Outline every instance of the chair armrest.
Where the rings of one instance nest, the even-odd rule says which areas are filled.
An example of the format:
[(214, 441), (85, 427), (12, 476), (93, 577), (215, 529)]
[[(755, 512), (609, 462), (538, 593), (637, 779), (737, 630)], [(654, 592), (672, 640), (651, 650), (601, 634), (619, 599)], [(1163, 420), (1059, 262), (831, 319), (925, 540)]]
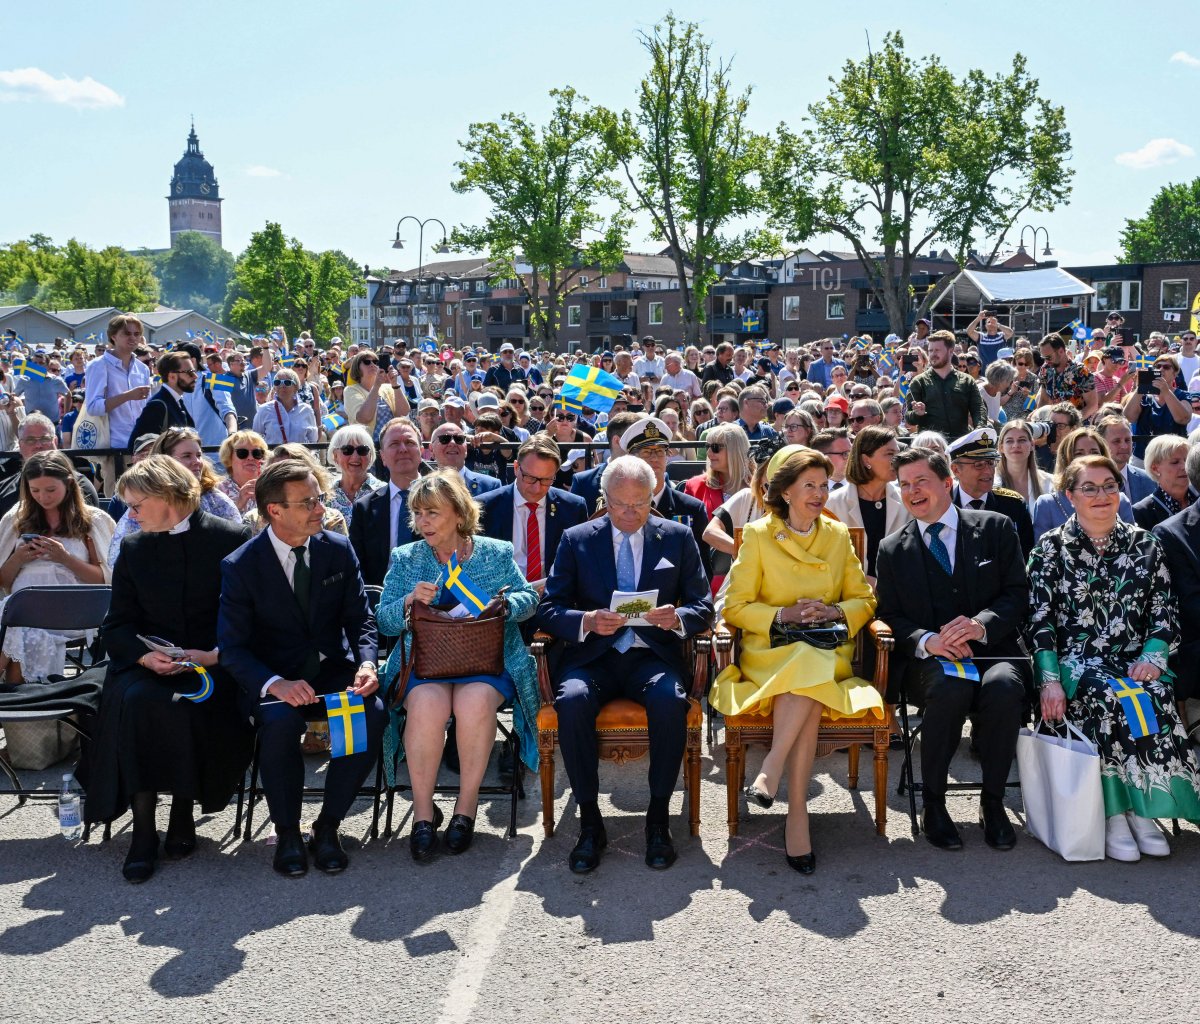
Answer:
[(687, 642), (690, 652), (685, 647), (685, 654), (690, 654), (693, 666), (693, 676), (691, 689), (689, 696), (693, 699), (701, 701), (708, 688), (709, 680), (709, 670), (712, 652), (712, 639), (713, 635), (711, 630), (706, 630), (689, 638)]
[(550, 645), (554, 642), (555, 638), (551, 635), (538, 630), (530, 643), (529, 649), (535, 660), (540, 698), (543, 704), (552, 704), (554, 700), (554, 694), (549, 675), (547, 652)]
[(874, 619), (867, 625), (876, 651), (876, 659), (872, 683), (881, 695), (886, 697), (889, 679), (889, 654), (894, 647), (894, 638), (890, 628), (886, 623), (879, 619)]
[(718, 620), (713, 631), (712, 642), (714, 669), (718, 674), (732, 663), (737, 637), (737, 630), (729, 625), (723, 620)]

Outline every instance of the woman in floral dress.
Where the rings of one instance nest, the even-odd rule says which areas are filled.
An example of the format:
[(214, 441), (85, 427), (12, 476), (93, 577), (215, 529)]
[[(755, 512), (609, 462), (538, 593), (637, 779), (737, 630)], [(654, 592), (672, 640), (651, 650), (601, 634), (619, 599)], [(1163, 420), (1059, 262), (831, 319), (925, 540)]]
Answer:
[[(1099, 748), (1106, 824), (1106, 853), (1117, 860), (1137, 861), (1141, 854), (1161, 857), (1169, 853), (1168, 841), (1153, 819), (1174, 817), (1200, 821), (1200, 770), (1175, 707), (1174, 678), (1167, 665), (1168, 653), (1178, 645), (1177, 610), (1162, 549), (1154, 536), (1117, 518), (1121, 479), (1114, 463), (1103, 455), (1078, 458), (1064, 471), (1062, 483), (1075, 511), (1067, 523), (1046, 533), (1032, 553), (1028, 569), (1033, 598), (1029, 634), (1039, 680), (1042, 718), (1052, 722), (1066, 717)], [(1128, 679), (1149, 696), (1157, 723), (1147, 717), (1148, 734), (1136, 739), (1115, 691)]]

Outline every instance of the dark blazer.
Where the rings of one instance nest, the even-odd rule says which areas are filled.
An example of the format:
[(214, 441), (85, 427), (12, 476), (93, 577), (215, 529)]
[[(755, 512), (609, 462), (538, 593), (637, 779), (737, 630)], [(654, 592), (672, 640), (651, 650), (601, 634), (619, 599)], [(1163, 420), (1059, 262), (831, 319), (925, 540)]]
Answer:
[[(1165, 504), (1157, 497), (1157, 485), (1154, 492), (1133, 505), (1133, 511), (1136, 524), (1144, 530), (1151, 531), (1173, 515)], [(1189, 487), (1188, 500), (1193, 501), (1197, 500), (1197, 496)]]
[(1176, 695), (1178, 699), (1200, 697), (1200, 507), (1193, 504), (1155, 526), (1152, 531), (1162, 546), (1171, 578), (1171, 588), (1178, 602), (1180, 646), (1177, 652), (1170, 660), (1170, 666), (1176, 674)]
[[(544, 567), (549, 570), (561, 539), (566, 530), (584, 522), (588, 517), (586, 504), (581, 498), (551, 486), (547, 495), (545, 536), (542, 540), (542, 555)], [(513, 513), (516, 490), (516, 484), (510, 484), (483, 494), (479, 501), (481, 508), (481, 532), (489, 537), (509, 542), (513, 541)]]
[[(349, 539), (359, 563), (365, 585), (382, 586), (391, 558), (390, 533), (391, 490), (389, 485), (360, 495), (355, 499), (348, 531)], [(417, 539), (406, 518), (397, 527), (397, 545), (401, 546)]]
[[(1034, 545), (1034, 534), (1031, 514), (1025, 500), (1016, 492), (1001, 488), (989, 491), (985, 499), (984, 510), (1000, 513), (1011, 519), (1017, 531), (1023, 557), (1027, 561)], [(957, 484), (953, 491), (953, 501), (960, 509), (964, 507), (963, 496)]]
[(311, 591), (307, 618), (303, 615), (273, 547), (269, 531), (265, 530), (222, 561), (222, 585), (218, 626), (221, 665), (229, 670), (241, 687), (249, 708), (257, 708), (262, 688), (275, 674), (287, 679), (300, 678), (305, 661), (314, 650), (323, 656), (358, 663), (377, 660), (377, 635), (356, 558), (347, 537), (319, 531), (310, 541)]
[[(978, 619), (987, 631), (987, 644), (971, 643), (975, 657), (1026, 657), (1019, 643), (1021, 628), (1029, 606), (1029, 586), (1016, 530), (1011, 520), (998, 513), (965, 509), (959, 511), (955, 565), (962, 568), (964, 582), (962, 603), (957, 613)], [(889, 667), (893, 679), (899, 679), (925, 632), (937, 632), (944, 623), (936, 620), (929, 576), (919, 521), (915, 519), (881, 541), (876, 562), (878, 606), (876, 614), (893, 630), (896, 648)]]
[(1122, 489), (1126, 491), (1127, 496), (1133, 505), (1153, 494), (1157, 486), (1154, 480), (1149, 473), (1130, 464), (1126, 469), (1128, 480), (1122, 475), (1121, 481)]
[(472, 496), (477, 498), (490, 491), (498, 489), (503, 486), (499, 479), (480, 473), (474, 472), (464, 467), (460, 473)]
[(582, 498), (586, 502), (588, 517), (594, 514), (601, 491), (600, 486), (602, 474), (606, 464), (574, 474), (570, 487), (570, 493)]
[(133, 451), (133, 444), (137, 438), (145, 434), (160, 434), (170, 427), (194, 427), (195, 423), (190, 413), (180, 405), (164, 385), (149, 399), (136, 420), (130, 434), (129, 451)]
[(696, 543), (706, 577), (711, 578), (711, 550), (702, 537), (709, 520), (707, 509), (702, 501), (671, 486), (668, 482), (656, 507), (657, 511), (666, 519), (682, 518), (682, 522), (690, 528)]
[[(614, 637), (589, 633), (582, 644), (578, 643), (584, 611), (610, 607), (612, 593), (617, 589), (616, 565), (611, 524), (607, 515), (569, 529), (563, 534), (535, 621), (539, 628), (570, 642), (562, 654), (559, 672), (593, 661), (612, 646)], [(681, 524), (653, 518), (646, 523), (638, 590), (658, 589), (658, 605), (673, 604), (676, 608), (688, 637), (707, 629), (712, 623), (713, 609), (708, 582), (702, 570), (698, 550), (689, 529)], [(682, 677), (691, 678), (684, 663), (682, 640), (676, 635), (655, 627), (638, 627), (635, 633)]]

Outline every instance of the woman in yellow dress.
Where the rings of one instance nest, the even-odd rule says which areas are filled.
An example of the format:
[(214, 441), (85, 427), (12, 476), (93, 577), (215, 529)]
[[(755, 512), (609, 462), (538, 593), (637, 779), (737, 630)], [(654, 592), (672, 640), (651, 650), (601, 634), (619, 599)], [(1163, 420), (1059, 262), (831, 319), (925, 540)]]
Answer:
[[(880, 694), (869, 682), (852, 675), (853, 636), (872, 619), (877, 602), (852, 547), (847, 527), (822, 515), (833, 465), (823, 454), (798, 446), (787, 446), (771, 459), (766, 504), (770, 515), (744, 527), (742, 545), (730, 572), (724, 612), (725, 622), (742, 630), (740, 661), (724, 670), (714, 683), (710, 701), (722, 714), (773, 714), (773, 743), (747, 796), (769, 808), (786, 769), (790, 802), (785, 829), (785, 852), (789, 866), (806, 875), (815, 869), (806, 802), (822, 712), (827, 707), (834, 717), (852, 717), (883, 706)], [(851, 640), (829, 651), (802, 641), (772, 648), (770, 634), (773, 623), (792, 624), (808, 629), (840, 622), (847, 626)]]

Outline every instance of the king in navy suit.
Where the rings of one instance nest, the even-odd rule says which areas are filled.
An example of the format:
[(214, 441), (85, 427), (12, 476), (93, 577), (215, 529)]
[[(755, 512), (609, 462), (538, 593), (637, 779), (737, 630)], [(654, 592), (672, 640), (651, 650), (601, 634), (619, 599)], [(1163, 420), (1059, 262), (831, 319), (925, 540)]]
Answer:
[[(598, 764), (595, 723), (601, 705), (622, 696), (646, 707), (650, 739), (649, 764), (650, 801), (646, 819), (647, 865), (667, 869), (676, 859), (668, 824), (668, 804), (676, 783), (685, 748), (688, 704), (683, 639), (709, 628), (713, 612), (708, 583), (692, 533), (685, 525), (650, 515), (655, 483), (652, 469), (639, 459), (625, 455), (611, 461), (602, 479), (607, 515), (567, 530), (558, 547), (537, 618), (537, 625), (568, 643), (554, 674), (560, 750), (580, 812), (581, 836), (569, 856), (569, 867), (578, 874), (595, 869), (607, 839), (598, 804)], [(626, 627), (624, 616), (609, 610), (613, 592), (656, 590), (657, 606), (643, 614), (647, 626)]]
[(327, 772), (324, 800), (309, 847), (317, 867), (328, 873), (340, 872), (349, 862), (338, 837), (338, 828), (377, 758), (387, 715), (377, 696), (376, 631), (354, 552), (347, 539), (321, 530), (324, 511), (317, 482), (303, 462), (284, 460), (264, 470), (256, 485), (257, 508), (269, 527), (223, 560), (218, 630), (220, 661), (240, 685), (243, 701), (259, 728), (259, 761), (267, 803), (279, 838), (273, 865), (279, 873), (293, 877), (307, 873), (308, 861), (299, 826), (305, 770), (300, 744), (307, 722), (325, 717), (324, 694), (347, 690), (362, 697), (367, 740), (364, 750), (331, 759)]

